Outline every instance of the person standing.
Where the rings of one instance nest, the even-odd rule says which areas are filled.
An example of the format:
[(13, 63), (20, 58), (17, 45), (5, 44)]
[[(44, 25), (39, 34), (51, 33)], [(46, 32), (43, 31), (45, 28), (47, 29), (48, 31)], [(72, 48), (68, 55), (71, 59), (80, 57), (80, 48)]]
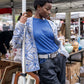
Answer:
[[(26, 12), (27, 18), (32, 17), (33, 14), (31, 9), (27, 9)], [(22, 14), (21, 12), (17, 20), (18, 21), (19, 21), (22, 15)], [(24, 14), (25, 14), (25, 13), (24, 12)]]
[(49, 16), (51, 12), (52, 4), (52, 0), (34, 0), (35, 16), (27, 19), (26, 15), (23, 14), (20, 20), (16, 25), (16, 27), (14, 31), (13, 40), (12, 38), (13, 44), (13, 46), (17, 48), (21, 47), (22, 46), (23, 36), (24, 32), (23, 31), (25, 26), (25, 22), (26, 22), (26, 26), (27, 26), (26, 30), (25, 34), (26, 32), (25, 43), (25, 53), (26, 61), (25, 59), (26, 63), (26, 71), (29, 72), (37, 71), (38, 69), (38, 74), (40, 78), (40, 84), (65, 84), (65, 73), (66, 57), (70, 56), (69, 55), (68, 53), (63, 46), (61, 42), (61, 41), (58, 40), (57, 33), (57, 29), (56, 25), (51, 21), (46, 19), (49, 17)]
[[(17, 48), (19, 49), (12, 47), (12, 49), (14, 57), (14, 61), (21, 61), (21, 48)], [(27, 18), (32, 17), (33, 13), (31, 9), (26, 9), (26, 12), (24, 13), (23, 14), (26, 18), (25, 20), (25, 18), (21, 20), (26, 21), (27, 19)], [(21, 19), (22, 14), (22, 13), (21, 12), (17, 20), (19, 23), (20, 17)], [(10, 41), (10, 43), (11, 43), (11, 42)]]

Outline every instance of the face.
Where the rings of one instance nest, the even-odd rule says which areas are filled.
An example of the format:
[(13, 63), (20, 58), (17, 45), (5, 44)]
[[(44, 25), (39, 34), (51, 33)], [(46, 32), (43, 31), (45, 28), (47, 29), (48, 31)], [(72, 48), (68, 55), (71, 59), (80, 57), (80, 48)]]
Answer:
[(38, 9), (38, 13), (40, 18), (48, 18), (50, 16), (52, 5), (51, 3), (46, 3), (43, 7), (39, 7)]

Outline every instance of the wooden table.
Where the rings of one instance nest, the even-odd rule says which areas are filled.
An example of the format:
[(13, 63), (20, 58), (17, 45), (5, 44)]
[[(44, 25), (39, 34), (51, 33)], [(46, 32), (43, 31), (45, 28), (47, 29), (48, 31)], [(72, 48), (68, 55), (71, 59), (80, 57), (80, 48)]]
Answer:
[(0, 69), (3, 70), (3, 73), (0, 74), (2, 74), (1, 77), (1, 84), (11, 84), (12, 77), (13, 73), (15, 73), (19, 71), (21, 71), (21, 62), (13, 61), (5, 59), (1, 59), (0, 62)]
[(13, 63), (20, 64), (22, 63), (17, 61), (6, 59), (1, 59), (1, 61), (2, 61)]
[[(70, 64), (71, 62), (76, 61), (76, 62), (81, 62), (81, 65), (83, 65), (83, 52), (84, 52), (84, 49), (77, 51), (77, 52), (72, 52), (72, 53), (71, 52), (69, 57), (68, 60), (70, 61)], [(76, 56), (79, 55), (80, 56), (80, 59), (77, 59), (77, 57)], [(76, 59), (73, 58), (74, 55)], [(72, 59), (73, 58), (73, 59)]]
[[(83, 65), (83, 57), (84, 49), (80, 50), (76, 52), (73, 52), (68, 55), (70, 55), (68, 59), (70, 63), (74, 62), (72, 61), (81, 62), (81, 65)], [(4, 62), (8, 62), (12, 64), (21, 64), (21, 62), (11, 60), (5, 59), (0, 59), (0, 60)], [(80, 57), (80, 61), (79, 59), (73, 59), (74, 55), (76, 57), (74, 58), (78, 57), (75, 55), (79, 55)]]

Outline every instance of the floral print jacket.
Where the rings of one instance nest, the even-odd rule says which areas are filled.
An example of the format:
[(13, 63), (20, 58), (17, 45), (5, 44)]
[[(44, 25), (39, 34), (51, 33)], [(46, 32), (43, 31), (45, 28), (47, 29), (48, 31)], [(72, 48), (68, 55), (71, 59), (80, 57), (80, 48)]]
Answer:
[[(24, 24), (23, 24), (19, 22), (16, 24), (15, 29), (13, 34), (12, 43), (14, 48), (22, 48), (23, 37), (24, 33), (23, 30), (24, 32), (24, 28), (26, 28), (25, 35), (25, 56), (26, 68), (26, 72), (30, 72), (39, 70), (40, 69), (39, 64), (38, 56), (37, 51), (36, 44), (35, 46), (35, 41), (33, 35), (33, 17), (29, 18), (28, 18), (25, 26)], [(58, 45), (60, 49), (60, 53), (64, 54), (64, 56), (68, 57), (69, 55), (65, 49), (62, 44), (57, 38), (57, 27), (56, 26), (52, 21), (48, 20), (48, 21), (51, 26), (53, 30), (55, 41), (57, 45)]]

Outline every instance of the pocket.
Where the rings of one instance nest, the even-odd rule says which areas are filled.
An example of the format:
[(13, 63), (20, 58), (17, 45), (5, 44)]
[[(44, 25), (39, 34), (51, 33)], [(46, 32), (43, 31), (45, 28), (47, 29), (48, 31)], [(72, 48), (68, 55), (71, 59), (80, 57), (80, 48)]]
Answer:
[(64, 54), (58, 53), (61, 55), (59, 56), (63, 58), (66, 59), (66, 56), (62, 55)]
[(49, 58), (47, 59), (43, 62), (39, 61), (41, 62), (40, 65), (44, 65), (49, 62), (50, 59)]
[(47, 59), (43, 58), (39, 58), (39, 63), (41, 64), (47, 61)]
[(41, 64), (40, 65), (39, 75), (40, 74), (47, 76), (47, 75), (52, 73), (50, 72), (55, 69), (55, 66), (52, 60), (51, 59), (47, 59), (46, 62), (45, 62)]
[(40, 69), (44, 69), (46, 71), (49, 69), (54, 67), (53, 60), (51, 59), (47, 59), (44, 63), (40, 64)]

